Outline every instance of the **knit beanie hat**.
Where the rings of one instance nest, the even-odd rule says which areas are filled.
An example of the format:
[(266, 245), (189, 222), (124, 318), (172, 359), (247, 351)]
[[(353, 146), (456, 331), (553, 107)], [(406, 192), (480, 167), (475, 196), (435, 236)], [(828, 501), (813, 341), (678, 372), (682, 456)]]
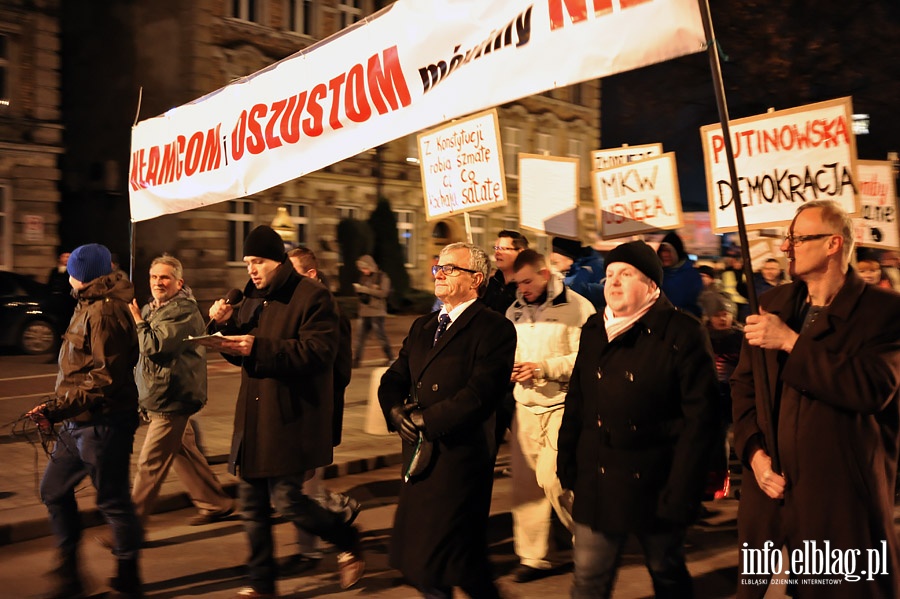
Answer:
[(605, 260), (607, 266), (616, 262), (623, 262), (632, 265), (652, 280), (657, 286), (661, 286), (663, 275), (662, 265), (656, 253), (649, 245), (642, 241), (632, 241), (618, 246), (607, 253)]
[(87, 283), (112, 272), (111, 252), (102, 244), (88, 244), (80, 246), (71, 252), (67, 264), (67, 271), (71, 277), (83, 283)]
[(264, 225), (260, 225), (250, 232), (244, 242), (244, 256), (252, 256), (269, 259), (281, 263), (286, 259), (285, 247), (283, 239), (271, 227)]
[(583, 249), (580, 241), (561, 237), (553, 237), (552, 242), (552, 251), (567, 257), (573, 260), (575, 260), (582, 256), (583, 252)]

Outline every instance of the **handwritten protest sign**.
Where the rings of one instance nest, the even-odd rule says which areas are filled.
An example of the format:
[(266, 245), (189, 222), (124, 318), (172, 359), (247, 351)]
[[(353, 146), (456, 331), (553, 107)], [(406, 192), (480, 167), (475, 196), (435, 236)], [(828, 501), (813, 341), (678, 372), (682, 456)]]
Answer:
[(519, 191), (520, 227), (549, 235), (558, 235), (578, 239), (578, 222), (577, 215), (579, 195), (579, 159), (519, 153)]
[(674, 153), (670, 152), (658, 157), (649, 158), (614, 168), (593, 171), (591, 177), (596, 209), (600, 219), (599, 228), (604, 239), (617, 238), (660, 229), (676, 229), (682, 226), (681, 201)]
[(879, 161), (857, 160), (857, 180), (860, 193), (860, 217), (854, 219), (855, 238), (858, 245), (883, 249), (900, 250), (900, 230), (898, 230), (898, 207), (893, 166), (890, 161)]
[(852, 131), (852, 110), (850, 97), (833, 100), (736, 120), (729, 123), (739, 186), (738, 190), (732, 189), (721, 125), (713, 124), (701, 128), (710, 212), (714, 231), (718, 233), (737, 230), (736, 213), (732, 203), (738, 195), (742, 202), (744, 217), (748, 229), (757, 229), (791, 222), (798, 206), (805, 202), (820, 199), (830, 199), (839, 202), (850, 215), (857, 213), (858, 199), (854, 178), (856, 155), (855, 138)]
[(663, 152), (662, 143), (654, 143), (632, 146), (624, 145), (618, 148), (603, 149), (591, 151), (592, 170), (610, 168), (651, 157), (660, 156)]
[(489, 110), (418, 135), (418, 143), (423, 189), (425, 196), (426, 219), (430, 221), (453, 214), (505, 205), (507, 201), (502, 156), (496, 110)]

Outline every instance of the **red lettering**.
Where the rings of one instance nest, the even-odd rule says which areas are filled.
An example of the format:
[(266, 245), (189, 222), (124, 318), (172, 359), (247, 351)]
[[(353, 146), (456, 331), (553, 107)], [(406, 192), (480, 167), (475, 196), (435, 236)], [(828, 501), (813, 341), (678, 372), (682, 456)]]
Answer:
[(724, 138), (722, 134), (714, 134), (711, 141), (713, 149), (714, 157), (714, 162), (718, 164), (719, 162), (719, 154), (725, 149)]
[[(165, 146), (161, 166), (159, 177), (159, 183), (164, 184), (180, 178), (180, 163), (178, 153), (178, 141), (173, 141)], [(184, 139), (183, 136), (179, 136), (179, 139)]]
[(160, 153), (158, 146), (152, 146), (149, 151), (146, 174), (145, 173), (144, 181), (147, 186), (153, 186), (158, 184), (157, 179), (157, 173), (159, 166)]
[(143, 186), (141, 182), (144, 150), (143, 148), (133, 153), (132, 164), (130, 174), (130, 182), (132, 190), (135, 191), (139, 190)]
[(247, 142), (247, 151), (254, 155), (259, 154), (264, 151), (266, 147), (261, 125), (257, 119), (266, 115), (268, 107), (264, 104), (255, 104), (251, 109), (249, 114), (247, 126), (248, 133)]
[(304, 91), (299, 94), (288, 99), (287, 107), (283, 116), (280, 127), (281, 137), (285, 143), (293, 144), (299, 141), (300, 133), (300, 118), (305, 103), (307, 92)]
[(203, 136), (202, 132), (196, 132), (191, 136), (186, 149), (184, 161), (184, 174), (189, 177), (196, 172), (200, 162), (201, 156), (201, 150), (203, 142)]
[(363, 122), (369, 119), (371, 115), (371, 108), (365, 93), (365, 78), (364, 69), (361, 64), (356, 64), (351, 68), (349, 72), (345, 89), (345, 112), (350, 120), (356, 122)]
[(318, 84), (312, 90), (309, 95), (309, 100), (307, 106), (307, 111), (310, 116), (302, 122), (303, 132), (310, 137), (317, 137), (323, 133), (323, 118), (324, 112), (319, 102), (327, 93), (327, 87), (323, 84)]
[(220, 123), (213, 129), (209, 129), (206, 138), (206, 143), (203, 150), (203, 158), (201, 164), (200, 171), (204, 172), (208, 170), (218, 169), (221, 162), (221, 156), (219, 140)]
[[(563, 15), (563, 5), (565, 5), (565, 11), (572, 23), (575, 24), (587, 19), (588, 14), (586, 0), (549, 0), (548, 9), (551, 26), (551, 31), (561, 28), (566, 25)], [(593, 0), (593, 12), (595, 16), (600, 16), (612, 12), (613, 8), (612, 0)], [(621, 8), (626, 8), (652, 0), (621, 0), (620, 3)]]
[(244, 151), (244, 144), (246, 129), (247, 112), (244, 109), (239, 116), (235, 127), (232, 132), (232, 158), (236, 161), (242, 158)]
[(409, 105), (411, 101), (410, 94), (400, 64), (396, 45), (384, 50), (382, 55), (383, 65), (376, 53), (368, 59), (367, 72), (369, 87), (371, 98), (379, 114), (384, 114), (388, 111), (385, 103), (385, 99), (393, 111), (398, 109), (398, 95), (400, 104), (405, 107)]
[(274, 133), (275, 126), (285, 109), (288, 100), (278, 100), (272, 104), (272, 114), (267, 123), (265, 134), (266, 144), (268, 148), (275, 148), (282, 145), (282, 140)]
[(332, 79), (329, 83), (329, 88), (331, 92), (332, 103), (329, 118), (329, 123), (334, 130), (344, 127), (340, 121), (338, 115), (340, 107), (340, 89), (345, 79), (345, 74), (341, 73), (340, 75)]

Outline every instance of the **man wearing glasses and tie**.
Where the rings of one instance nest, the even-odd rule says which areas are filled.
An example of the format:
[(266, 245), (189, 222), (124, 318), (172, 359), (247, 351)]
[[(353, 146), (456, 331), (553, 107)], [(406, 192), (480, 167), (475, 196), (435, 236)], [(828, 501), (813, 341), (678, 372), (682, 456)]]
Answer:
[[(852, 220), (836, 202), (811, 200), (799, 208), (781, 248), (788, 258), (792, 283), (776, 287), (760, 297), (760, 314), (748, 316), (740, 361), (731, 379), (734, 417), (734, 448), (745, 466), (738, 517), (738, 541), (741, 552), (786, 546), (789, 552), (784, 569), (815, 597), (897, 597), (900, 592), (900, 551), (894, 519), (894, 488), (897, 470), (900, 420), (900, 300), (894, 292), (867, 285), (849, 265), (854, 240)], [(795, 562), (796, 557), (812, 556), (815, 551), (860, 553), (854, 569), (858, 580), (821, 571), (822, 564)], [(737, 597), (761, 597), (767, 592), (768, 573), (740, 570)], [(750, 346), (763, 349), (768, 385), (767, 396), (757, 397)], [(772, 427), (767, 426), (764, 401), (771, 406)], [(834, 578), (837, 582), (810, 587), (817, 579)]]
[(427, 598), (451, 599), (455, 585), (474, 598), (489, 599), (498, 597), (487, 554), (487, 530), (492, 488), (495, 438), (494, 425), (496, 405), (511, 377), (516, 346), (514, 324), (478, 299), (479, 290), (486, 284), (489, 266), (487, 255), (479, 248), (462, 242), (445, 246), (433, 270), (436, 296), (443, 302), (443, 309), (415, 320), (397, 359), (381, 379), (378, 397), (390, 429), (399, 433), (403, 442), (404, 462), (408, 462), (416, 443), (423, 441), (433, 445), (430, 461), (401, 485), (390, 550), (390, 563)]

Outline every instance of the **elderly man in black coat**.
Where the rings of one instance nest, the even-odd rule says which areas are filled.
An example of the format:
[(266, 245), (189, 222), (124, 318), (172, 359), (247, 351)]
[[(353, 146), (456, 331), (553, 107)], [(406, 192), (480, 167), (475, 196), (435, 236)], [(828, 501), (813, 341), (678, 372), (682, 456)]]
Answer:
[(339, 321), (334, 299), (325, 287), (310, 278), (299, 276), (286, 256), (282, 239), (268, 226), (254, 228), (244, 242), (245, 261), (251, 279), (244, 292), (245, 299), (237, 313), (224, 299), (215, 302), (208, 313), (227, 336), (216, 345), (230, 362), (242, 367), (242, 379), (236, 408), (229, 471), (241, 477), (240, 496), (242, 515), (250, 543), (249, 586), (238, 593), (238, 597), (263, 598), (275, 596), (276, 565), (274, 560), (271, 524), (271, 505), (301, 528), (337, 545), (341, 587), (347, 588), (358, 581), (364, 570), (357, 530), (338, 513), (331, 512), (301, 492), (306, 472), (332, 462), (333, 367), (339, 344)]
[(621, 551), (628, 534), (635, 534), (642, 545), (657, 597), (691, 597), (693, 585), (685, 564), (684, 543), (686, 530), (698, 511), (716, 428), (718, 390), (713, 356), (706, 330), (697, 319), (674, 308), (659, 290), (663, 267), (651, 247), (638, 240), (615, 247), (606, 257), (605, 312), (592, 317), (584, 325), (560, 429), (557, 469), (563, 488), (574, 491), (573, 518), (575, 522), (573, 599), (610, 597)]
[(479, 301), (478, 294), (488, 275), (488, 260), (483, 250), (468, 244), (457, 243), (445, 246), (434, 269), (436, 295), (443, 303), (443, 309), (414, 321), (397, 359), (381, 380), (378, 397), (390, 429), (398, 431), (403, 441), (404, 462), (408, 463), (417, 443), (432, 449), (422, 454), (418, 469), (405, 466), (390, 551), (390, 563), (427, 598), (450, 599), (455, 585), (476, 599), (499, 598), (488, 561), (486, 536), (492, 489), (495, 440), (494, 423), (497, 402), (509, 385), (516, 346), (516, 332), (511, 322)]

